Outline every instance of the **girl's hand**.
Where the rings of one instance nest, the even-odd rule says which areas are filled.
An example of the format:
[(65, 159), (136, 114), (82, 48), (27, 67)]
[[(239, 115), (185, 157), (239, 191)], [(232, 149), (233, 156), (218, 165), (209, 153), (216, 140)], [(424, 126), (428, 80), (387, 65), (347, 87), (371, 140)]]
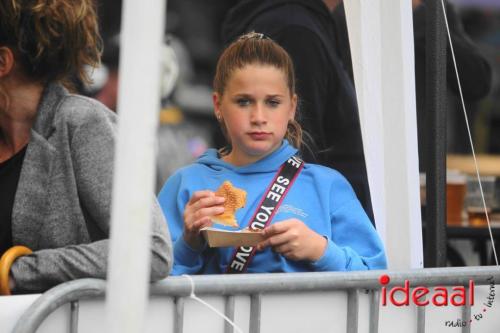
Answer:
[(187, 244), (195, 250), (199, 250), (202, 248), (203, 242), (202, 238), (200, 234), (200, 229), (213, 225), (209, 217), (224, 213), (224, 207), (220, 205), (225, 202), (225, 198), (216, 196), (214, 192), (206, 190), (204, 191), (198, 191), (193, 194), (186, 206), (184, 212), (184, 230), (183, 237)]
[(257, 245), (257, 250), (263, 250), (266, 246), (271, 246), (275, 252), (279, 253), (291, 260), (304, 260), (317, 261), (323, 254), (327, 245), (327, 240), (323, 237), (310, 229), (301, 221), (297, 219), (288, 219), (270, 226), (264, 229), (264, 236), (266, 239)]

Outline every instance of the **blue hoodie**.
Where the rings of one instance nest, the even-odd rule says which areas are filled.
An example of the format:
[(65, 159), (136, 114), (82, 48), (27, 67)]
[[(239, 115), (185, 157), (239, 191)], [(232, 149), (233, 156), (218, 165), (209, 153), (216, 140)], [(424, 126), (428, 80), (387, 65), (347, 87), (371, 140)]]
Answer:
[[(362, 270), (386, 268), (386, 257), (380, 238), (360, 204), (347, 180), (335, 170), (315, 164), (306, 164), (287, 194), (272, 222), (277, 223), (286, 219), (295, 218), (304, 222), (308, 227), (328, 240), (328, 245), (322, 257), (316, 261), (292, 261), (268, 248), (256, 253), (246, 272), (289, 272)], [(179, 170), (167, 180), (159, 195), (159, 202), (167, 219), (174, 246), (174, 262), (172, 275), (225, 272), (235, 248), (220, 248), (210, 249), (206, 247), (200, 252), (193, 250), (183, 239), (183, 214), (185, 206), (194, 192), (207, 189), (214, 191), (226, 180), (231, 181), (234, 186), (247, 191), (247, 202), (245, 207), (237, 210), (236, 216), (241, 228), (247, 227), (266, 189), (283, 163), (297, 152), (285, 139), (282, 145), (275, 152), (252, 164), (238, 167), (221, 160), (215, 149), (210, 149), (193, 164)]]

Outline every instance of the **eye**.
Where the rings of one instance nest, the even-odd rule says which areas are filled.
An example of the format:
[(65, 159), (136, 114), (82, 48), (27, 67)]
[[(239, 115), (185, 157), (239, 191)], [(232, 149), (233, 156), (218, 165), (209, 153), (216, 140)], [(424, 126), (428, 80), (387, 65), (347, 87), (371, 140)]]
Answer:
[(236, 99), (236, 104), (241, 107), (244, 107), (250, 105), (251, 102), (249, 98), (242, 98), (244, 97)]
[(270, 99), (266, 102), (270, 107), (274, 108), (278, 107), (281, 103), (282, 102), (278, 99)]

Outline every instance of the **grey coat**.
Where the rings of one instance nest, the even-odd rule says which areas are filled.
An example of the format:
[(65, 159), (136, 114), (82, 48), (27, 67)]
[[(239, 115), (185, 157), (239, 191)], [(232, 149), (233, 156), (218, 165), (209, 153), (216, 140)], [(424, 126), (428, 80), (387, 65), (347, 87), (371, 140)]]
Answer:
[[(51, 84), (46, 88), (39, 107), (23, 163), (14, 203), (12, 218), (12, 236), (14, 245), (24, 245), (32, 249), (34, 254), (17, 258), (10, 270), (16, 284), (14, 292), (40, 292), (62, 282), (74, 279), (88, 277), (105, 278), (107, 268), (108, 242), (110, 215), (116, 116), (100, 103), (86, 97), (70, 94), (61, 85)], [(172, 266), (172, 248), (166, 222), (156, 200), (153, 208), (151, 280), (157, 280), (167, 276)]]

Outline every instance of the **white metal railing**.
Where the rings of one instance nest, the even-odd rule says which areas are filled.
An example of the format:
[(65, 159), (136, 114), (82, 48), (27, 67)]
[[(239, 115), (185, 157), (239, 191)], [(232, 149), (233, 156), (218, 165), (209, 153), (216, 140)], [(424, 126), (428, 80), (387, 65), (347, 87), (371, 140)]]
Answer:
[[(397, 332), (440, 332), (450, 324), (462, 320), (468, 324), (460, 328), (462, 332), (483, 332), (485, 327), (495, 327), (500, 325), (500, 318), (493, 313), (498, 313), (498, 301), (493, 300), (487, 312), (482, 312), (492, 281), (500, 281), (500, 269), (493, 267), (461, 267), (412, 270), (401, 272), (383, 271), (274, 274), (213, 275), (193, 276), (195, 293), (217, 305), (231, 319), (250, 333), (302, 331), (303, 327), (309, 327), (311, 332)], [(162, 322), (157, 324), (150, 323), (148, 332), (195, 332), (201, 329), (205, 332), (234, 332), (233, 327), (220, 321), (213, 321), (214, 316), (189, 299), (193, 287), (186, 277), (171, 277), (151, 285), (151, 301), (158, 307), (164, 307), (161, 311)], [(70, 303), (69, 325), (71, 333), (79, 332), (79, 302), (83, 299), (104, 297), (105, 281), (95, 279), (82, 279), (60, 285), (50, 290), (37, 299), (22, 315), (14, 329), (13, 333), (26, 333), (35, 332), (49, 315), (64, 304)], [(390, 277), (385, 293), (395, 286), (403, 286), (406, 280), (411, 283), (411, 287), (424, 286), (431, 289), (436, 286), (464, 286), (467, 290), (471, 279), (476, 287), (475, 304), (460, 307), (410, 306), (397, 307), (381, 304), (381, 286), (379, 279), (384, 274)], [(159, 299), (169, 301), (162, 305), (158, 304)], [(482, 314), (481, 321), (473, 317)], [(149, 311), (159, 311), (150, 306)], [(212, 320), (206, 319), (212, 315)]]

